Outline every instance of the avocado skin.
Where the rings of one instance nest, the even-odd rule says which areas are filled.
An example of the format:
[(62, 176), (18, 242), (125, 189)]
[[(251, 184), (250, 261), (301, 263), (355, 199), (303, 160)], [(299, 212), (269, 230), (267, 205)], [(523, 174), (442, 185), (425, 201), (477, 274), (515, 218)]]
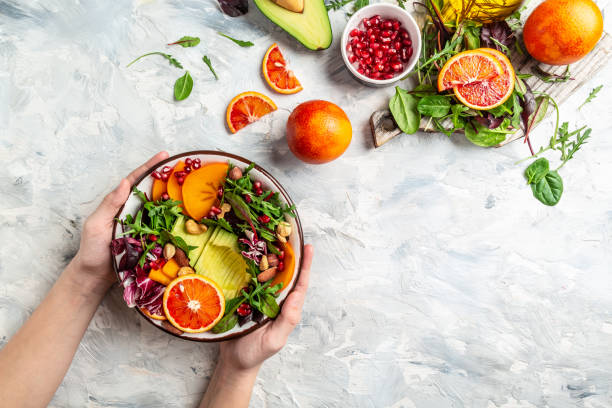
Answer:
[[(328, 13), (325, 7), (324, 0), (305, 0), (304, 9), (304, 13), (295, 13), (287, 10), (277, 5), (270, 0), (254, 0), (256, 6), (268, 19), (283, 29), (307, 48), (314, 51), (326, 49), (330, 47), (333, 39), (331, 25), (329, 19)], [(311, 33), (315, 30), (309, 31), (309, 27), (311, 29), (315, 28), (319, 35), (314, 37)]]

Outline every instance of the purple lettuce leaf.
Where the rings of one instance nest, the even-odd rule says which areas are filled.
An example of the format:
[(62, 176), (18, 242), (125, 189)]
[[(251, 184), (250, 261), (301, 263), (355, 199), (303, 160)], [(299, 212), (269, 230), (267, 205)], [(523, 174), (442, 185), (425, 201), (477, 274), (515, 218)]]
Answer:
[(221, 8), (224, 13), (232, 17), (237, 17), (246, 14), (248, 11), (248, 0), (218, 0)]

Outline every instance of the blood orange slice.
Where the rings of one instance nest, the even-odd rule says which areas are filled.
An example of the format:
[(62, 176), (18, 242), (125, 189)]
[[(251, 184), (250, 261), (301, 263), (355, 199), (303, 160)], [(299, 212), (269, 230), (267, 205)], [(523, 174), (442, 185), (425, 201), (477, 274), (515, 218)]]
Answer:
[(277, 106), (269, 97), (257, 92), (245, 92), (238, 95), (232, 99), (227, 108), (226, 115), (226, 121), (231, 132), (234, 133), (251, 123), (255, 122), (265, 115), (276, 110)]
[(503, 73), (503, 68), (499, 61), (492, 55), (479, 49), (462, 52), (449, 59), (440, 72), (438, 78), (438, 90), (441, 92), (462, 85), (477, 83), (489, 80)]
[(513, 93), (515, 84), (515, 71), (509, 59), (501, 52), (495, 49), (483, 48), (481, 51), (488, 53), (496, 58), (503, 68), (503, 73), (486, 81), (457, 86), (454, 90), (455, 96), (465, 105), (471, 108), (479, 110), (493, 109), (507, 101)]
[(275, 43), (267, 50), (262, 63), (262, 67), (264, 78), (270, 87), (277, 92), (284, 94), (293, 94), (302, 90), (303, 88), (292, 71), (287, 68), (286, 60), (284, 58), (277, 44)]
[(227, 175), (228, 163), (209, 163), (202, 166), (200, 169), (194, 170), (185, 179), (182, 189), (182, 197), (184, 201), (184, 207), (191, 217), (199, 221), (209, 213), (217, 198), (218, 190), (223, 184)]
[(225, 300), (221, 290), (214, 281), (199, 275), (192, 274), (179, 277), (171, 282), (166, 288), (163, 298), (163, 308), (168, 321), (175, 327), (185, 332), (198, 333), (211, 329), (223, 316), (225, 309)]

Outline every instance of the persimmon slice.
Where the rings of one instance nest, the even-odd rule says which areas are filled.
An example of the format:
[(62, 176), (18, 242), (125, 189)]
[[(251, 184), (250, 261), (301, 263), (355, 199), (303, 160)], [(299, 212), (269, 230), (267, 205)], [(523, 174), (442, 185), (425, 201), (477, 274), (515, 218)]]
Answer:
[(283, 261), (284, 265), (284, 269), (277, 274), (274, 279), (269, 286), (273, 286), (279, 283), (284, 284), (278, 292), (279, 292), (288, 287), (293, 277), (295, 270), (295, 255), (293, 249), (289, 243), (284, 243), (282, 249), (284, 252), (284, 257)]
[(169, 179), (167, 183), (167, 192), (169, 196), (172, 200), (179, 201), (183, 202), (182, 191), (182, 186), (178, 184), (177, 178), (174, 174), (179, 171), (183, 171), (186, 165), (183, 161), (178, 161), (171, 173)]
[(230, 131), (234, 133), (246, 126), (258, 120), (265, 115), (277, 109), (275, 104), (269, 97), (257, 92), (245, 92), (238, 95), (231, 100), (227, 108), (226, 115), (226, 120)]
[(211, 329), (223, 316), (225, 309), (225, 300), (221, 290), (213, 280), (195, 274), (180, 276), (171, 282), (166, 288), (163, 298), (163, 308), (168, 321), (175, 327), (185, 332), (198, 333)]
[(157, 201), (160, 200), (162, 195), (167, 192), (167, 182), (158, 179), (154, 179), (153, 182), (151, 196), (153, 201)]
[(265, 80), (272, 89), (282, 94), (293, 94), (302, 90), (303, 88), (293, 72), (287, 68), (287, 64), (285, 59), (282, 54), (278, 45), (275, 43), (267, 50), (262, 63), (262, 69)]
[(190, 216), (198, 221), (208, 214), (217, 199), (217, 194), (219, 189), (223, 184), (227, 173), (228, 167), (228, 163), (209, 163), (202, 166), (200, 169), (194, 170), (186, 177), (182, 187), (182, 197), (185, 209)]

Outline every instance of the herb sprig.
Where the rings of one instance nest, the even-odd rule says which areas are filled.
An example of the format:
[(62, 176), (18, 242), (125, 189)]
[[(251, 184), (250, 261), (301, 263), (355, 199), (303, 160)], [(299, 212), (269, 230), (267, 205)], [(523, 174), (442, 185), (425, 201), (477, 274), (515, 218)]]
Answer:
[(599, 92), (603, 89), (603, 85), (600, 85), (593, 89), (592, 90), (586, 100), (580, 105), (578, 109), (580, 110), (587, 104), (591, 102), (598, 96)]
[(173, 57), (172, 56), (172, 55), (161, 52), (151, 52), (142, 55), (138, 57), (128, 64), (126, 67), (129, 67), (136, 62), (141, 59), (148, 56), (155, 55), (159, 55), (163, 57), (168, 61), (170, 65), (174, 66), (180, 69), (184, 69), (181, 63)]
[(254, 43), (250, 41), (245, 41), (236, 39), (229, 36), (223, 33), (219, 32), (218, 33), (219, 35), (224, 37), (232, 41), (238, 45), (242, 47), (249, 47), (254, 46)]

